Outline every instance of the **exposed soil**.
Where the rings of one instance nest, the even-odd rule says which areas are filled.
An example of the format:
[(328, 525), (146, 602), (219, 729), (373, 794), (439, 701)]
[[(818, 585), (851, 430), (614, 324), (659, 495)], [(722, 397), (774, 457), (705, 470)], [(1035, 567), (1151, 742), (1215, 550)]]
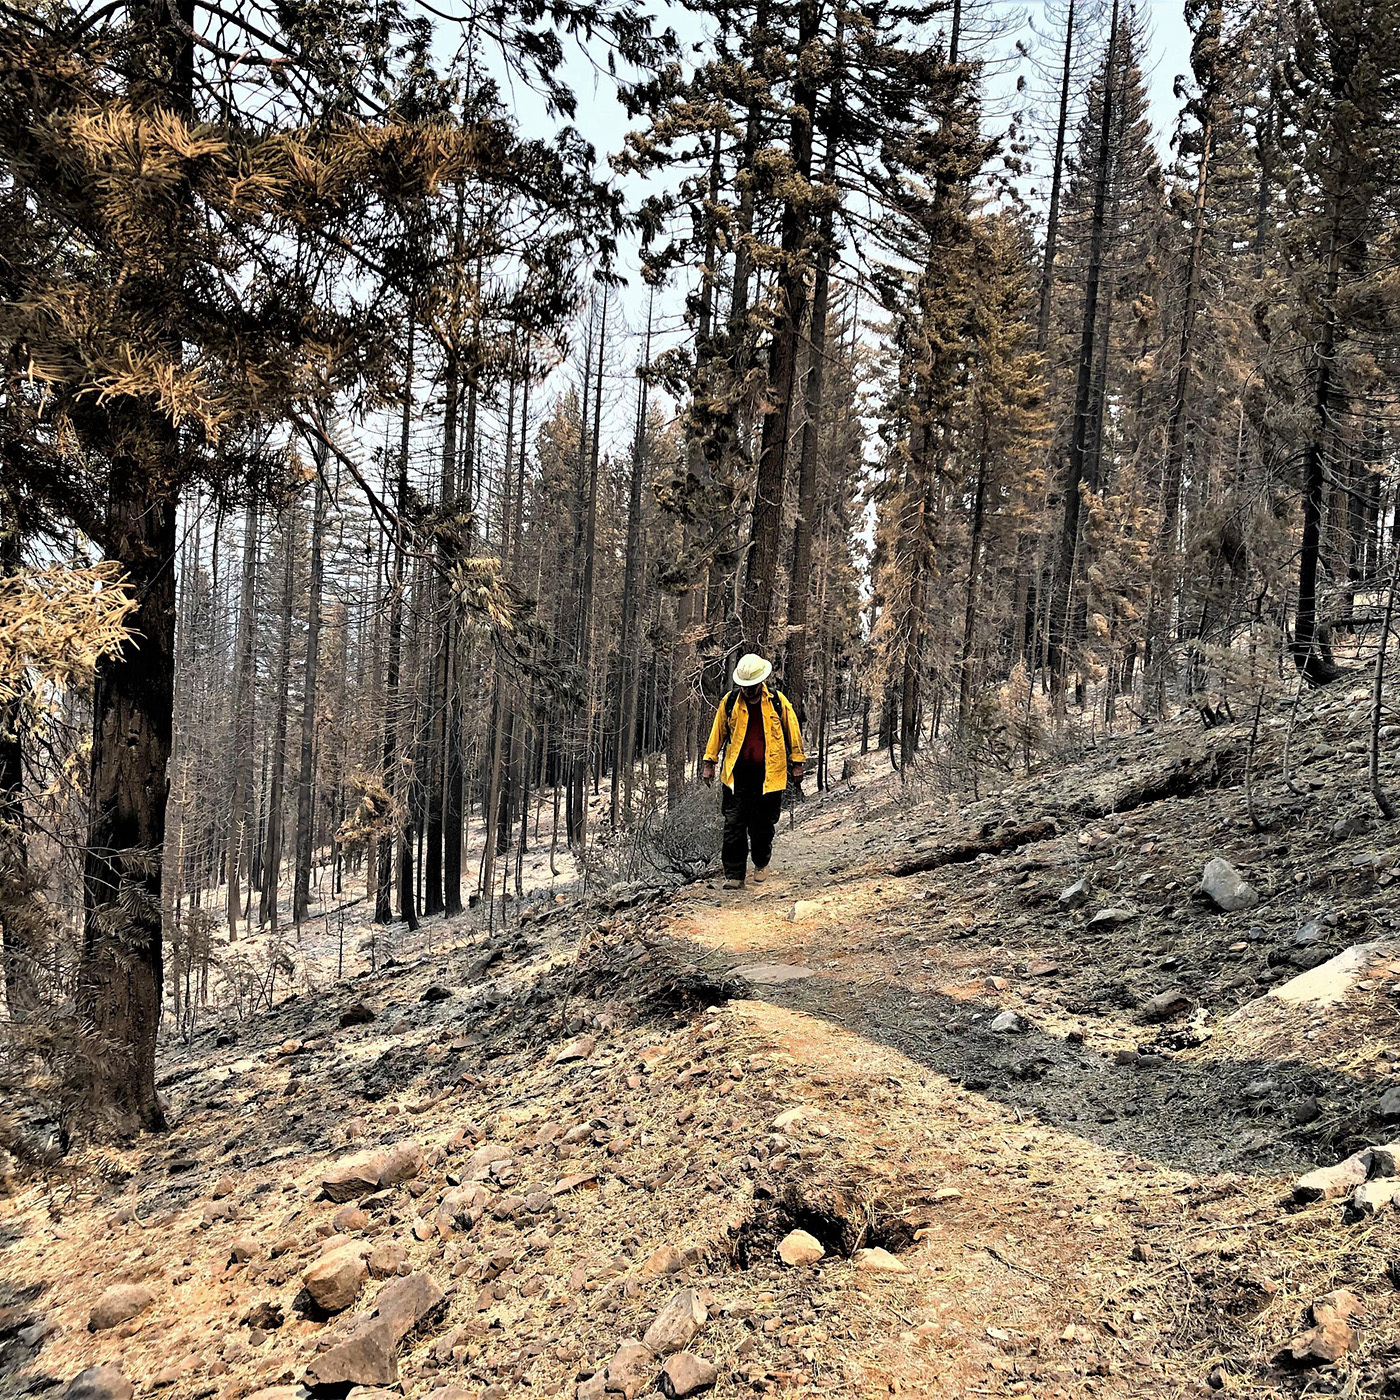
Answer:
[[(1299, 1173), (1391, 1137), (1380, 1103), (1400, 1060), (1400, 939), (1391, 905), (1400, 854), (1365, 798), (1364, 707), (1340, 692), (1305, 699), (1290, 734), (1291, 786), (1281, 776), (1288, 710), (1267, 712), (1252, 756), (1248, 722), (1203, 732), (1183, 722), (1108, 743), (1052, 779), (1015, 780), (972, 803), (932, 797), (870, 756), (852, 785), (807, 803), (781, 833), (771, 879), (734, 893), (706, 883), (563, 905), (494, 933), (435, 921), (431, 952), (295, 997), (270, 1014), (169, 1049), (161, 1068), (176, 1128), (169, 1138), (79, 1154), (0, 1205), (0, 1387), (40, 1393), (96, 1362), (119, 1362), (138, 1393), (221, 1400), (303, 1381), (309, 1363), (382, 1285), (367, 1281), (357, 1305), (330, 1319), (304, 1303), (301, 1277), (331, 1236), (402, 1243), (406, 1262), (446, 1290), (446, 1304), (399, 1346), (396, 1386), (413, 1398), (450, 1383), (472, 1396), (573, 1395), (683, 1287), (693, 1287), (709, 1317), (689, 1347), (718, 1366), (717, 1394), (1148, 1396), (1381, 1392), (1400, 1383), (1400, 1312), (1389, 1268), (1400, 1252), (1394, 1209), (1348, 1224), (1340, 1199), (1294, 1207), (1289, 1187)], [(364, 1217), (319, 1197), (321, 1177), (345, 1152), (408, 1142), (426, 1154), (417, 1174), (359, 1200)], [(1336, 1363), (1287, 1366), (1276, 1359), (1314, 1301), (1342, 1286), (1359, 1295), (1365, 1314)], [(1358, 943), (1378, 948), (1332, 999), (1270, 994)], [(1258, 906), (1224, 914), (1194, 891), (1210, 858), (1223, 856), (1258, 890)], [(105, 1288), (145, 1283), (154, 1300), (129, 1323), (89, 1333), (89, 1312)], [(813, 1268), (780, 1264), (775, 1246), (792, 1228), (813, 1234), (827, 1253)], [(484, 1194), (476, 1223), (446, 1218), (440, 1200), (479, 1177)], [(865, 1249), (884, 1250), (904, 1272), (873, 1272)], [(1144, 1019), (1165, 992), (1181, 993), (1162, 1021)], [(375, 1019), (339, 1025), (362, 1002)], [(1083, 899), (1059, 896), (1087, 875)]]

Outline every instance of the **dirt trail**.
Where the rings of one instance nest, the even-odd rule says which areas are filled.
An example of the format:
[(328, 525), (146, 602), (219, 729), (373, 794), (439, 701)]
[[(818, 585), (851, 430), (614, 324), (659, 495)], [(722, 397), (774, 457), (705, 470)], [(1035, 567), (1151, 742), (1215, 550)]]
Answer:
[[(824, 819), (782, 836), (770, 881), (736, 894), (694, 890), (677, 901), (665, 929), (762, 980), (753, 998), (729, 1006), (743, 1031), (790, 1064), (790, 1095), (811, 1117), (795, 1131), (843, 1161), (827, 1168), (902, 1193), (922, 1192), (932, 1204), (917, 1241), (901, 1257), (912, 1273), (888, 1299), (890, 1335), (879, 1353), (892, 1387), (918, 1394), (1145, 1394), (1167, 1369), (1156, 1353), (1177, 1325), (1167, 1294), (1178, 1288), (1162, 1269), (1132, 1258), (1134, 1244), (1150, 1241), (1196, 1183), (1186, 1174), (1047, 1126), (1035, 1116), (970, 1091), (891, 1042), (927, 1043), (920, 1011), (901, 999), (897, 1018), (891, 1017), (890, 994), (914, 960), (932, 962), (893, 921), (906, 895), (885, 875), (830, 867), (862, 844), (838, 823)], [(987, 993), (975, 979), (943, 996), (974, 1001)], [(855, 923), (873, 927), (875, 940), (851, 936)]]

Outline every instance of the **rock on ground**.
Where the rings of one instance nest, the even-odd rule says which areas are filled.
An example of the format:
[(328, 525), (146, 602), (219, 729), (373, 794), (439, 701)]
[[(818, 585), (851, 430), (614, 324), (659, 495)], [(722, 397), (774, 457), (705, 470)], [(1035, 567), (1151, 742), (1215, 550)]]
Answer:
[(872, 1247), (857, 1250), (854, 1256), (854, 1264), (859, 1271), (892, 1274), (907, 1274), (911, 1271), (903, 1262), (883, 1248)]
[(1191, 1009), (1192, 1003), (1191, 998), (1183, 989), (1175, 988), (1156, 995), (1143, 1004), (1140, 1010), (1142, 1021), (1153, 1022), (1166, 1020), (1182, 1014)]
[(688, 1352), (681, 1352), (671, 1356), (663, 1368), (659, 1381), (662, 1393), (669, 1397), (686, 1397), (697, 1394), (714, 1386), (717, 1380), (718, 1374), (716, 1366), (707, 1360)]
[(1302, 1366), (1312, 1367), (1334, 1363), (1349, 1349), (1355, 1339), (1355, 1333), (1349, 1322), (1363, 1315), (1362, 1305), (1356, 1295), (1348, 1290), (1338, 1289), (1315, 1301), (1309, 1311), (1312, 1327), (1291, 1339), (1280, 1352), (1280, 1360)]
[(92, 1308), (88, 1325), (90, 1331), (108, 1330), (136, 1317), (153, 1303), (154, 1296), (151, 1290), (141, 1285), (127, 1284), (110, 1286), (99, 1298)]
[(610, 1393), (621, 1394), (625, 1400), (630, 1400), (653, 1388), (654, 1357), (648, 1346), (634, 1342), (624, 1342), (606, 1368), (606, 1390)]
[(1205, 864), (1200, 887), (1201, 892), (1213, 901), (1220, 910), (1231, 912), (1251, 908), (1259, 903), (1259, 893), (1223, 858), (1214, 857)]
[(358, 1199), (378, 1189), (381, 1173), (388, 1155), (378, 1150), (355, 1153), (338, 1161), (321, 1177), (321, 1190), (330, 1200), (341, 1203)]
[(387, 1283), (377, 1296), (372, 1308), (355, 1319), (346, 1340), (313, 1358), (306, 1371), (306, 1384), (315, 1389), (351, 1385), (383, 1386), (397, 1381), (397, 1346), (402, 1339), (441, 1308), (447, 1299), (441, 1288), (428, 1274), (414, 1273)]
[(683, 1349), (705, 1324), (708, 1314), (694, 1289), (683, 1289), (674, 1296), (659, 1313), (644, 1335), (643, 1342), (653, 1352), (659, 1355), (666, 1355)]
[(793, 1230), (782, 1239), (777, 1248), (778, 1255), (784, 1264), (794, 1267), (810, 1265), (814, 1264), (824, 1257), (825, 1251), (820, 1242), (808, 1232), (801, 1230)]
[(361, 1242), (340, 1245), (307, 1267), (302, 1276), (302, 1282), (315, 1305), (325, 1313), (338, 1313), (350, 1307), (370, 1274), (365, 1259), (367, 1248)]
[(132, 1400), (134, 1389), (132, 1382), (124, 1376), (119, 1366), (106, 1364), (89, 1367), (73, 1377), (63, 1391), (61, 1400)]
[(1356, 1153), (1333, 1166), (1317, 1168), (1298, 1179), (1292, 1189), (1293, 1200), (1300, 1205), (1320, 1200), (1331, 1200), (1349, 1194), (1368, 1179), (1371, 1167), (1371, 1153), (1369, 1149)]

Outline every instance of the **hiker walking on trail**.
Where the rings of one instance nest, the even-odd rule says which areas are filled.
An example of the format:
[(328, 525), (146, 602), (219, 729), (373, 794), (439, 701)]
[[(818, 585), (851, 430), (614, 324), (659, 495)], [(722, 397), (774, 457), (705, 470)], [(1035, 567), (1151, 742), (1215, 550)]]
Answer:
[(748, 860), (752, 855), (755, 882), (761, 883), (766, 876), (783, 795), (790, 778), (800, 787), (804, 770), (804, 755), (796, 712), (784, 694), (765, 683), (773, 671), (770, 663), (754, 653), (741, 657), (733, 673), (734, 686), (718, 707), (704, 756), (701, 780), (712, 785), (722, 748), (724, 755), (720, 770), (724, 827), (722, 854), (725, 890), (744, 887)]

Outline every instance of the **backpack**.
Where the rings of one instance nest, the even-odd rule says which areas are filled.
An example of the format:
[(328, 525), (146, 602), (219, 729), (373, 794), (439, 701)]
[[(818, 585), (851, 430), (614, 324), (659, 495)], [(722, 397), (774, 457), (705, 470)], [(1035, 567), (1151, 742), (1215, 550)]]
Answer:
[[(780, 721), (785, 747), (785, 755), (789, 772), (792, 766), (791, 756), (793, 745), (788, 723), (788, 708), (790, 704), (782, 692), (775, 687), (772, 692), (772, 698)], [(741, 699), (741, 692), (737, 687), (730, 689), (722, 702), (726, 737), (729, 733), (734, 704)]]

